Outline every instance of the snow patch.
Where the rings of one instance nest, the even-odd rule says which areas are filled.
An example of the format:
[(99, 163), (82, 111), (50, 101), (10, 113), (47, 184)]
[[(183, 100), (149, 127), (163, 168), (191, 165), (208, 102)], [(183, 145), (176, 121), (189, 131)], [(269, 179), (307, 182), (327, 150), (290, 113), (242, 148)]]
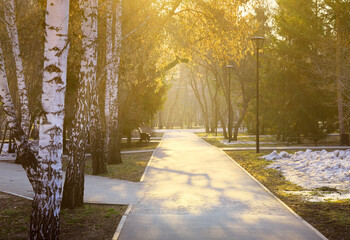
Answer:
[(278, 153), (275, 149), (271, 154), (267, 155), (266, 155), (260, 158), (264, 158), (265, 160), (272, 161), (277, 159), (290, 158), (292, 155), (284, 151), (282, 151), (279, 155)]
[(287, 180), (296, 184), (306, 189), (315, 189), (323, 187), (327, 187), (334, 188), (348, 192), (350, 192), (350, 149), (346, 150), (339, 150), (328, 152), (326, 150), (318, 151), (313, 151), (308, 149), (305, 152), (301, 151), (296, 152), (292, 155), (285, 152), (278, 153), (275, 151), (268, 155), (261, 157), (267, 160), (274, 161), (267, 167), (281, 171)]
[(228, 140), (221, 140), (220, 142), (226, 145), (231, 145), (246, 144), (255, 144), (255, 142), (253, 141), (231, 141), (229, 144)]
[[(4, 143), (2, 150), (2, 153), (7, 153), (8, 151), (8, 143)], [(0, 144), (1, 146), (1, 142)]]
[(285, 191), (285, 193), (293, 195), (297, 195), (302, 196), (304, 200), (311, 202), (316, 202), (333, 201), (350, 199), (350, 193), (338, 192), (334, 192), (314, 191)]

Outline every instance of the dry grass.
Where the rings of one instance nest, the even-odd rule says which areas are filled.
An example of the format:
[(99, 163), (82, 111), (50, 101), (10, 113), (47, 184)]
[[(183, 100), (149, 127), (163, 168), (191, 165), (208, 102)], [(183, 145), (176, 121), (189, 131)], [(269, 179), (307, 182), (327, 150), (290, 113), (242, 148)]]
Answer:
[[(126, 209), (126, 206), (118, 205), (101, 205), (85, 204), (84, 207), (73, 210), (69, 210), (65, 209), (61, 210), (60, 239), (80, 240), (85, 239), (93, 240), (96, 239), (111, 239), (115, 231), (120, 220)], [(31, 210), (31, 201), (29, 200), (6, 194), (0, 192), (0, 239), (7, 240), (12, 240), (27, 239), (29, 228), (29, 218)]]
[(299, 196), (287, 194), (283, 191), (304, 190), (300, 187), (287, 181), (279, 171), (272, 169), (268, 169), (264, 168), (269, 164), (269, 162), (258, 157), (267, 153), (257, 154), (250, 151), (241, 151), (239, 152), (227, 152), (227, 154), (244, 168), (258, 180), (304, 219), (311, 224), (323, 234), (331, 240), (341, 240), (350, 239), (350, 200), (334, 202), (320, 202), (314, 203), (305, 201)]
[[(152, 155), (151, 151), (144, 153), (122, 154), (122, 159), (123, 163), (118, 165), (107, 165), (107, 169), (108, 173), (106, 174), (101, 174), (100, 176), (136, 182), (139, 182), (148, 163)], [(86, 163), (85, 174), (92, 174), (91, 159), (88, 159)]]

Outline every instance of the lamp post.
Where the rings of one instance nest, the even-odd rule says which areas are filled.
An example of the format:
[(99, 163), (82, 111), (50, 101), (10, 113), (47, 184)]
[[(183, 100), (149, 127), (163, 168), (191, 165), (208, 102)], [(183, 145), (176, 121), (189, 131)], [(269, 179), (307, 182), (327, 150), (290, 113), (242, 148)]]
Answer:
[(232, 138), (232, 129), (231, 118), (232, 120), (231, 113), (231, 99), (230, 95), (231, 91), (231, 73), (230, 69), (231, 69), (235, 66), (231, 65), (226, 65), (228, 66), (224, 66), (228, 69), (229, 74), (228, 83), (228, 111), (229, 115), (228, 120), (228, 125), (229, 139), (229, 143), (231, 142)]
[(256, 82), (256, 101), (257, 99), (256, 106), (256, 153), (259, 153), (259, 48), (260, 50), (262, 46), (265, 39), (264, 37), (255, 36), (250, 39), (255, 43), (256, 49), (257, 58), (256, 67), (256, 73), (257, 77)]

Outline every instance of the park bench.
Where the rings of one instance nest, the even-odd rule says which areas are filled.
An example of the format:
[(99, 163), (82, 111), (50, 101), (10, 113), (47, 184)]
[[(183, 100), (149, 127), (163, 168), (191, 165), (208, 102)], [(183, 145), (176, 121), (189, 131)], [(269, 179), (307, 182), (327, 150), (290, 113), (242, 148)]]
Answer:
[(140, 136), (139, 142), (144, 142), (142, 141), (149, 142), (150, 140), (150, 134), (143, 132), (141, 128), (139, 127), (138, 129)]

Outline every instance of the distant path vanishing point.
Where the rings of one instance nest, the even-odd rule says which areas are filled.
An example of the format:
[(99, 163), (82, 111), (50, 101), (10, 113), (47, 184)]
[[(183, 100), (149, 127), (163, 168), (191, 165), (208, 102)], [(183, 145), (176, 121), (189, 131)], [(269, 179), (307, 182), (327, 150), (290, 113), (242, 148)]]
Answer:
[(161, 143), (155, 152), (144, 179), (147, 188), (138, 203), (134, 204), (126, 219), (119, 236), (119, 240), (177, 240), (186, 239), (191, 240), (196, 239), (200, 240), (231, 239), (301, 240), (326, 239), (320, 234), (287, 208), (236, 164), (223, 152), (207, 143), (189, 131), (183, 130), (174, 130), (166, 132)]

